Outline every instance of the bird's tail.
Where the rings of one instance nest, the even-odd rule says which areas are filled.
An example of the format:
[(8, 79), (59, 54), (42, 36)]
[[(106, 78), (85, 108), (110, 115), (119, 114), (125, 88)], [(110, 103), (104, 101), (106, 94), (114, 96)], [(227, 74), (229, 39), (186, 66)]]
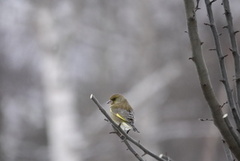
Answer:
[(140, 133), (136, 127), (132, 124), (133, 125), (131, 125), (134, 132), (136, 132)]

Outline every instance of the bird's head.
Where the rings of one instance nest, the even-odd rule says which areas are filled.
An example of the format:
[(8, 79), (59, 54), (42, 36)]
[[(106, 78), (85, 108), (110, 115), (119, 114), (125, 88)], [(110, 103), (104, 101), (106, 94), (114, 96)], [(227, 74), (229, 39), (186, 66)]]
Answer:
[(125, 101), (127, 100), (121, 95), (119, 94), (115, 94), (111, 96), (109, 102), (108, 100), (107, 104), (111, 104), (111, 105), (124, 102)]

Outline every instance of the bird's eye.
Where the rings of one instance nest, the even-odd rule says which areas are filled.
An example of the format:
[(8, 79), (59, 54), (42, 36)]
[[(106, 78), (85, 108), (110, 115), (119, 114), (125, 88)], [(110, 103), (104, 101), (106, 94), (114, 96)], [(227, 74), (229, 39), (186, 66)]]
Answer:
[(112, 101), (115, 101), (116, 99), (117, 98), (112, 98)]

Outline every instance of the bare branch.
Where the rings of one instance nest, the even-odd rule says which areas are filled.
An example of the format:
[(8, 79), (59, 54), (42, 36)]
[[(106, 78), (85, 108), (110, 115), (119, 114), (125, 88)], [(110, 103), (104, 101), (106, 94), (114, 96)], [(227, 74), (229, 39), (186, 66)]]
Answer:
[[(236, 110), (236, 105), (234, 99), (234, 97), (231, 91), (231, 89), (229, 83), (227, 74), (224, 59), (224, 55), (223, 55), (221, 47), (220, 42), (218, 35), (219, 35), (215, 24), (212, 9), (210, 3), (212, 3), (208, 0), (205, 0), (205, 2), (208, 14), (210, 25), (212, 31), (215, 44), (216, 48), (217, 56), (218, 54), (220, 68), (221, 72), (222, 80), (225, 80), (223, 81), (222, 81), (224, 85), (227, 95), (227, 97), (229, 101), (229, 105), (232, 111), (236, 125), (240, 127), (240, 123), (238, 115)], [(228, 28), (230, 28), (229, 26)]]
[(212, 25), (209, 25), (212, 31), (215, 44), (217, 53), (219, 60), (220, 67), (222, 78), (222, 80), (226, 80), (224, 82), (225, 87), (228, 97), (230, 106), (233, 107), (234, 107), (234, 103), (233, 96), (231, 92), (230, 86), (227, 80), (228, 80), (226, 69), (223, 57), (222, 49), (221, 48), (220, 41), (218, 37), (218, 35), (219, 35), (216, 27), (215, 24), (211, 7), (211, 3), (209, 0), (205, 0), (205, 2), (208, 14), (209, 19), (209, 23)]
[(118, 130), (119, 129), (116, 129), (113, 125), (113, 127), (115, 131), (114, 133), (116, 133), (119, 137), (120, 138), (121, 138), (124, 143), (125, 143), (128, 148), (128, 150), (130, 150), (139, 161), (143, 161), (143, 160), (140, 156), (132, 147), (128, 142), (126, 138), (122, 135), (121, 134)]
[(139, 154), (135, 152), (135, 151), (128, 142), (127, 140), (123, 140), (125, 144), (126, 144), (128, 148), (134, 155), (138, 160), (143, 161), (143, 160), (139, 155)]
[[(90, 96), (91, 101), (92, 99), (93, 101), (96, 105), (97, 105), (99, 109), (104, 115), (107, 119), (112, 125), (115, 130), (117, 135), (122, 139), (127, 140), (131, 142), (139, 148), (145, 153), (157, 160), (160, 161), (167, 161), (159, 157), (147, 149), (142, 145), (141, 146), (140, 142), (135, 140), (122, 130), (111, 118), (107, 113), (102, 107), (98, 101), (92, 93)], [(136, 157), (136, 155), (133, 149), (133, 151), (131, 151)], [(126, 144), (125, 140), (124, 143), (128, 146), (128, 145)], [(128, 147), (129, 149), (130, 151), (130, 148)], [(138, 156), (140, 157), (139, 154)]]
[[(212, 87), (209, 76), (205, 61), (204, 60), (202, 55), (202, 51), (198, 34), (197, 23), (196, 16), (194, 16), (192, 12), (194, 9), (194, 4), (193, 0), (184, 0), (186, 10), (188, 29), (189, 36), (191, 44), (192, 50), (192, 57), (194, 57), (195, 63), (199, 77), (202, 90), (204, 94), (206, 100), (211, 110), (214, 121), (214, 123), (217, 127), (224, 138), (228, 144), (230, 149), (234, 154), (239, 161), (240, 159), (240, 148), (229, 130), (225, 122), (222, 117), (223, 116), (222, 109), (219, 107), (221, 106), (217, 100)], [(211, 2), (207, 1), (209, 5), (209, 3)]]
[(229, 1), (227, 0), (223, 0), (223, 4), (225, 11), (225, 15), (228, 25), (228, 30), (231, 43), (231, 49), (234, 59), (235, 68), (236, 82), (237, 100), (237, 108), (236, 113), (234, 118), (236, 122), (237, 128), (239, 131), (240, 129), (240, 121), (239, 117), (240, 105), (240, 57), (239, 55), (237, 43), (235, 35), (238, 31), (234, 31), (232, 19), (232, 16), (230, 8)]

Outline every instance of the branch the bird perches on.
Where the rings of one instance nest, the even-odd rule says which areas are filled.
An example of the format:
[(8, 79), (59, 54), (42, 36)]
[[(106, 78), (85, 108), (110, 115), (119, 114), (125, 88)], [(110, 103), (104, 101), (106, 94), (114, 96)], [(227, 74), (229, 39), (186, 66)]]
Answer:
[[(128, 150), (130, 150), (139, 161), (143, 161), (143, 160), (142, 156), (146, 155), (146, 154), (150, 156), (159, 161), (174, 161), (167, 156), (162, 154), (161, 154), (158, 156), (147, 149), (142, 145), (141, 146), (140, 141), (137, 141), (131, 137), (125, 132), (120, 127), (120, 126), (115, 123), (108, 114), (103, 108), (99, 102), (93, 94), (91, 94), (90, 97), (91, 100), (96, 104), (99, 109), (103, 114), (106, 118), (108, 122), (109, 121), (113, 127), (114, 131), (121, 140), (125, 143), (128, 148)], [(135, 151), (129, 143), (130, 142), (135, 145), (145, 153), (141, 156)]]

